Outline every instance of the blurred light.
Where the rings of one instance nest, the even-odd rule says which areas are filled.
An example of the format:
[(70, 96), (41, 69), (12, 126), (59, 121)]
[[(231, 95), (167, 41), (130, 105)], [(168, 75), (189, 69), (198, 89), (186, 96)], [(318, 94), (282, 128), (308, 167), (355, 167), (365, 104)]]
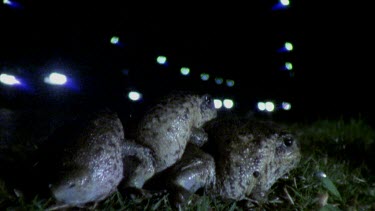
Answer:
[(285, 110), (290, 110), (291, 108), (291, 104), (287, 102), (282, 102), (282, 108)]
[(3, 4), (7, 5), (11, 5), (13, 3), (9, 0), (3, 0)]
[(2, 73), (1, 75), (0, 73), (0, 82), (6, 85), (17, 85), (21, 84), (20, 82), (15, 76)]
[(14, 1), (8, 0), (3, 0), (3, 4), (13, 8), (22, 8), (20, 4)]
[(164, 56), (158, 56), (157, 59), (157, 63), (162, 64), (160, 65), (166, 64), (167, 58)]
[(49, 76), (44, 78), (44, 82), (48, 84), (55, 85), (64, 85), (67, 81), (67, 77), (65, 75), (58, 73), (54, 72), (49, 75)]
[(280, 0), (280, 3), (284, 6), (289, 6), (290, 5), (290, 1), (288, 0)]
[(266, 102), (265, 105), (265, 109), (269, 112), (273, 112), (275, 107), (273, 102)]
[(223, 83), (223, 79), (221, 78), (215, 78), (215, 83), (219, 85)]
[(113, 36), (110, 41), (112, 45), (113, 43), (115, 45), (119, 43), (119, 37), (115, 36)]
[(290, 5), (290, 1), (288, 0), (281, 0), (273, 6), (272, 9), (273, 10), (285, 9), (286, 8)]
[(264, 111), (266, 108), (266, 106), (264, 102), (258, 102), (257, 106), (260, 111)]
[(223, 102), (224, 107), (228, 109), (229, 109), (233, 108), (234, 104), (233, 100), (229, 99), (224, 99)]
[(136, 91), (130, 91), (128, 94), (128, 98), (133, 101), (138, 101), (142, 98), (142, 94)]
[(315, 176), (319, 178), (326, 178), (327, 176), (323, 171), (319, 171), (315, 173)]
[(227, 79), (226, 82), (227, 86), (229, 87), (233, 87), (234, 85), (234, 80)]
[(219, 99), (214, 99), (214, 105), (216, 109), (220, 109), (223, 105), (222, 101)]
[(285, 42), (284, 47), (287, 51), (292, 51), (293, 50), (293, 46), (292, 43), (288, 42)]
[(285, 62), (285, 69), (290, 71), (291, 70), (293, 69), (293, 66), (291, 62)]
[(203, 73), (201, 75), (200, 74), (201, 80), (205, 81), (209, 80), (209, 76), (210, 78), (209, 74), (205, 73)]
[(190, 69), (186, 67), (182, 67), (180, 70), (181, 74), (184, 75), (189, 75), (190, 71)]

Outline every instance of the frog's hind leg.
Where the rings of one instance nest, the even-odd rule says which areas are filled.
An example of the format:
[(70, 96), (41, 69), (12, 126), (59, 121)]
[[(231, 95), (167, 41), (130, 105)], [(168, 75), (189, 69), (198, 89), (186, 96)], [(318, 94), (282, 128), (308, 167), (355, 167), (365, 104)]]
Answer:
[(148, 191), (143, 191), (142, 189), (146, 181), (150, 179), (155, 173), (155, 163), (154, 158), (150, 149), (134, 142), (135, 141), (128, 140), (124, 142), (122, 149), (124, 168), (124, 176), (119, 188), (120, 191), (129, 191), (143, 195), (147, 195), (146, 192)]
[(169, 178), (168, 185), (168, 189), (170, 192), (170, 198), (175, 207), (179, 207), (184, 204), (187, 204), (191, 198), (192, 195), (201, 189), (205, 189), (209, 186), (214, 184), (215, 178), (215, 165), (214, 160), (212, 156), (204, 152), (199, 148), (192, 144), (188, 144), (184, 154), (180, 161), (177, 162), (171, 169), (171, 174)]

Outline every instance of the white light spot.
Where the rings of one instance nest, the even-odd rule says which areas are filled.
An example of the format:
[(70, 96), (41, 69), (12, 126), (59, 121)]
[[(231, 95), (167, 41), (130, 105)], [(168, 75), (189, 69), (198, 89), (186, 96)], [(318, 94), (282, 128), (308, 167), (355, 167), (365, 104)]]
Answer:
[(113, 36), (110, 41), (112, 45), (113, 43), (115, 45), (119, 43), (119, 37), (115, 36)]
[(10, 5), (13, 3), (9, 0), (3, 0), (3, 4)]
[(133, 101), (137, 101), (141, 99), (142, 98), (142, 94), (138, 92), (134, 91), (130, 91), (128, 94), (128, 98)]
[(290, 110), (291, 108), (291, 104), (287, 102), (282, 102), (282, 108), (285, 110)]
[(180, 70), (181, 74), (187, 76), (185, 75), (189, 75), (190, 71), (190, 69), (186, 67), (182, 67)]
[(48, 84), (55, 85), (64, 85), (67, 81), (67, 77), (65, 75), (58, 73), (54, 72), (52, 73), (48, 76), (44, 78), (44, 82)]
[(327, 176), (324, 172), (320, 171), (318, 171), (317, 173), (316, 171), (316, 176), (319, 178), (326, 178)]
[(258, 101), (257, 106), (260, 111), (264, 111), (266, 108), (266, 106), (264, 102), (259, 102)]
[(290, 1), (288, 0), (280, 0), (280, 3), (284, 6), (289, 6), (290, 5)]
[(273, 102), (266, 102), (265, 105), (265, 109), (269, 112), (273, 112), (275, 107), (275, 106)]
[(201, 80), (205, 81), (209, 80), (210, 75), (206, 73), (203, 73), (200, 75), (201, 79)]
[(17, 85), (21, 84), (20, 82), (15, 76), (6, 74), (2, 73), (4, 74), (0, 74), (0, 82), (7, 85)]
[(228, 109), (229, 109), (233, 108), (234, 104), (233, 100), (229, 99), (224, 99), (223, 102), (224, 107)]
[(164, 56), (158, 56), (157, 59), (157, 63), (162, 64), (160, 65), (166, 64), (167, 58)]
[(214, 99), (214, 105), (216, 109), (220, 109), (223, 105), (222, 101), (219, 99)]

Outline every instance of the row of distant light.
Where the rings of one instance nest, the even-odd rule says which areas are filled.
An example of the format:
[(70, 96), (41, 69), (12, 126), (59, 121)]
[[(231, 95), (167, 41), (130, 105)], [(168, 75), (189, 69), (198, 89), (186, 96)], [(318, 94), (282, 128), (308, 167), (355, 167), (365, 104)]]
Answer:
[[(221, 109), (223, 107), (227, 109), (232, 109), (234, 106), (234, 101), (231, 99), (223, 99), (225, 100), (218, 99), (214, 99), (214, 105), (216, 109)], [(140, 92), (136, 91), (130, 91), (128, 94), (128, 98), (133, 101), (140, 101), (142, 98), (142, 94)]]
[[(275, 111), (275, 104), (273, 102), (269, 101), (265, 102), (259, 102), (257, 103), (257, 107), (259, 111), (271, 112)], [(281, 109), (286, 110), (290, 110), (291, 108), (291, 104), (288, 102), (282, 102), (281, 105)]]
[[(52, 73), (51, 73), (46, 77), (44, 78), (44, 82), (48, 84), (55, 85), (63, 85), (67, 83), (67, 77), (63, 74), (55, 72)], [(0, 83), (4, 84), (9, 86), (20, 85), (22, 84), (20, 80), (16, 76), (4, 73), (1, 73), (0, 76)]]
[[(166, 66), (168, 64), (167, 57), (162, 55), (158, 55), (160, 56), (157, 56), (156, 61), (158, 64)], [(110, 42), (111, 44), (121, 46), (120, 38), (117, 36), (113, 36), (112, 38), (111, 36)], [(180, 70), (181, 75), (186, 76), (190, 75), (190, 73), (191, 71), (189, 67), (181, 67)], [(210, 77), (211, 76), (207, 73), (201, 73), (200, 76), (201, 80), (206, 81), (208, 81)], [(226, 79), (225, 81), (227, 86), (229, 87), (233, 87), (235, 84), (234, 80), (230, 79)], [(220, 85), (224, 83), (224, 79), (220, 77), (216, 77), (214, 80), (216, 84)]]

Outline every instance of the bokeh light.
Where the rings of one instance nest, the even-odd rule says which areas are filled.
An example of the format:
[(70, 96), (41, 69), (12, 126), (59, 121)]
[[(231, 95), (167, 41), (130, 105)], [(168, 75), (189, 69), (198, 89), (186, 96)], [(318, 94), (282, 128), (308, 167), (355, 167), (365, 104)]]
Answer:
[(215, 83), (219, 85), (223, 83), (223, 78), (218, 77), (216, 78), (215, 79)]
[(293, 49), (293, 47), (292, 43), (288, 42), (285, 42), (284, 46), (285, 50), (290, 51), (294, 50)]
[(11, 85), (9, 86), (16, 85), (22, 84), (20, 82), (15, 76), (3, 73), (1, 74), (0, 75), (0, 82), (6, 85)]
[(258, 102), (257, 104), (258, 110), (263, 111), (266, 109), (266, 106), (264, 102)]
[(48, 76), (44, 78), (44, 82), (48, 84), (55, 85), (64, 85), (67, 81), (67, 77), (63, 74), (55, 72), (52, 73)]
[(157, 63), (162, 65), (166, 64), (167, 60), (168, 59), (164, 56), (158, 56), (156, 60), (157, 60)]
[(130, 91), (128, 94), (128, 98), (132, 101), (137, 101), (141, 100), (142, 96), (142, 94), (136, 91)]
[(293, 66), (291, 62), (285, 62), (285, 68), (286, 70), (291, 71), (293, 68)]
[(223, 104), (221, 100), (219, 99), (214, 99), (214, 105), (216, 109), (218, 109), (222, 108)]
[(200, 74), (201, 80), (205, 81), (209, 80), (210, 76), (210, 75), (206, 73), (202, 73), (201, 76)]
[(269, 112), (273, 112), (275, 108), (275, 106), (273, 102), (266, 102), (265, 105), (265, 109)]
[(288, 0), (280, 0), (280, 3), (284, 6), (289, 6), (290, 5), (290, 1)]
[(113, 36), (110, 41), (112, 45), (113, 44), (115, 45), (119, 44), (119, 37), (115, 36)]
[(190, 74), (190, 69), (186, 67), (182, 67), (180, 70), (181, 74), (184, 75), (185, 75), (185, 76)]
[(229, 87), (233, 87), (235, 83), (234, 80), (227, 79), (226, 81), (226, 85)]
[(282, 108), (282, 109), (286, 110), (290, 110), (291, 108), (291, 104), (288, 102), (282, 102), (281, 106)]
[(234, 105), (234, 104), (233, 100), (229, 99), (224, 99), (223, 102), (224, 107), (228, 109), (232, 109)]

